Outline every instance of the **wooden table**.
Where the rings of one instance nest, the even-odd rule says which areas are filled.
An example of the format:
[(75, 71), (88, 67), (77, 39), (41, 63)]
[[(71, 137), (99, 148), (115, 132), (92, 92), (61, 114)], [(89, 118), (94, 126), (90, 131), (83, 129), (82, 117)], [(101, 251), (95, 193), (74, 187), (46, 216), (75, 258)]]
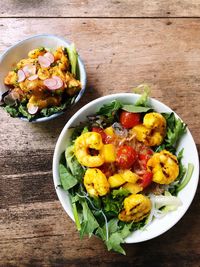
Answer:
[(0, 15), (0, 52), (17, 42), (33, 34), (48, 33), (57, 34), (75, 43), (85, 63), (88, 77), (87, 91), (79, 103), (74, 109), (58, 119), (47, 123), (37, 124), (26, 123), (18, 119), (10, 118), (1, 108), (0, 113), (1, 122), (0, 131), (1, 146), (0, 158), (0, 266), (158, 266), (200, 266), (199, 206), (199, 189), (188, 212), (175, 227), (156, 239), (138, 244), (130, 244), (124, 245), (127, 252), (127, 257), (107, 251), (101, 241), (94, 237), (80, 241), (74, 224), (64, 211), (57, 198), (52, 179), (52, 157), (56, 141), (63, 127), (70, 117), (83, 105), (100, 96), (120, 92), (130, 92), (134, 86), (144, 82), (152, 87), (151, 96), (165, 103), (177, 112), (188, 125), (192, 133), (199, 150), (200, 148), (200, 137), (199, 133), (200, 119), (200, 4), (195, 0), (159, 0), (141, 1), (133, 0), (97, 0), (51, 1), (47, 0), (35, 1), (3, 0), (1, 4)]

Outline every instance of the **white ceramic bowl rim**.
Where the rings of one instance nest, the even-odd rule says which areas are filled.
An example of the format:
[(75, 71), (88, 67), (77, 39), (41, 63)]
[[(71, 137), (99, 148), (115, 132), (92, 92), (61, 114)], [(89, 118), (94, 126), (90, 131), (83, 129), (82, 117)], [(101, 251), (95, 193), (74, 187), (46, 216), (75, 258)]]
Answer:
[[(70, 44), (68, 41), (61, 37), (53, 34), (41, 34), (37, 35), (33, 35), (23, 40), (18, 42), (7, 49), (0, 55), (0, 64), (8, 54), (14, 49), (21, 46), (25, 42), (33, 39), (44, 38), (44, 37), (49, 38), (55, 38), (62, 41), (67, 45), (65, 46), (69, 46)], [(83, 62), (79, 54), (78, 55), (78, 63), (81, 79), (82, 88), (76, 98), (73, 104), (69, 106), (71, 107), (77, 103), (83, 95), (85, 91), (86, 87), (87, 80), (85, 67)], [(31, 121), (32, 123), (37, 122), (42, 122), (50, 120), (55, 118), (59, 116), (64, 113), (66, 112), (64, 111), (60, 111), (48, 117), (42, 117)], [(27, 121), (29, 120), (23, 117), (20, 117), (21, 120)]]
[[(195, 195), (198, 183), (199, 175), (199, 162), (197, 149), (189, 129), (187, 129), (187, 133), (182, 139), (179, 145), (179, 150), (184, 143), (184, 154), (188, 160), (186, 153), (191, 152), (187, 155), (191, 159), (188, 161), (183, 161), (184, 166), (189, 162), (194, 163), (194, 171), (191, 179), (185, 188), (178, 195), (182, 201), (183, 205), (173, 212), (169, 212), (164, 218), (160, 219), (155, 219), (144, 231), (138, 230), (132, 233), (125, 241), (127, 243), (136, 243), (152, 239), (162, 234), (168, 230), (176, 224), (183, 216), (189, 207)], [(61, 154), (65, 149), (67, 145), (68, 136), (67, 138), (68, 129), (76, 125), (77, 120), (81, 121), (82, 114), (84, 114), (82, 121), (84, 121), (89, 114), (87, 114), (87, 110), (91, 108), (93, 111), (93, 115), (98, 109), (98, 108), (104, 104), (116, 99), (120, 100), (124, 103), (130, 103), (130, 101), (135, 101), (140, 95), (129, 93), (119, 93), (101, 97), (89, 103), (83, 107), (77, 112), (73, 116), (67, 123), (64, 127), (57, 141), (54, 153), (53, 160), (53, 177), (54, 183), (58, 197), (63, 207), (72, 220), (74, 220), (73, 214), (71, 208), (71, 204), (67, 198), (69, 194), (63, 190), (59, 187), (56, 186), (59, 184), (59, 176), (58, 167), (60, 159)], [(154, 109), (160, 112), (174, 112), (177, 117), (180, 118), (176, 113), (167, 106), (159, 101), (152, 98), (149, 99)], [(122, 99), (126, 99), (125, 101)]]

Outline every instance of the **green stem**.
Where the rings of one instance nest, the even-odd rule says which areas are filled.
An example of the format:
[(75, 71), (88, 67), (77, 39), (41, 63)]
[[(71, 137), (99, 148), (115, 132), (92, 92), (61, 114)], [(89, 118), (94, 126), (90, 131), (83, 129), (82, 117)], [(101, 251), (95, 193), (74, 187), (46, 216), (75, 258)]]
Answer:
[(74, 203), (72, 203), (72, 209), (75, 221), (76, 225), (76, 226), (79, 232), (81, 229), (81, 227), (78, 214), (76, 204)]
[(188, 167), (185, 179), (183, 181), (179, 186), (177, 190), (177, 192), (179, 192), (187, 185), (190, 180), (194, 169), (194, 165), (192, 163), (188, 163)]

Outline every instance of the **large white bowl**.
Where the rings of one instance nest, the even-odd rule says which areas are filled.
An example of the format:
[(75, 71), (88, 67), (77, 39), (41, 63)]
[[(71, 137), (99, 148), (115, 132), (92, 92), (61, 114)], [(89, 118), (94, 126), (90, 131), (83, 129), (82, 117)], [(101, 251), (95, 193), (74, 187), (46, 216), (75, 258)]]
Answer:
[[(44, 47), (52, 49), (55, 49), (60, 46), (65, 47), (69, 47), (70, 43), (68, 43), (65, 39), (55, 35), (47, 34), (38, 35), (32, 36), (12, 46), (7, 50), (0, 56), (0, 102), (2, 94), (6, 92), (8, 88), (4, 83), (4, 79), (8, 72), (13, 69), (13, 68), (17, 62), (24, 58), (26, 58), (29, 51), (38, 47)], [(86, 73), (85, 68), (83, 62), (78, 55), (78, 68), (79, 72), (80, 80), (82, 87), (80, 91), (75, 100), (74, 104), (77, 103), (82, 96), (86, 88)], [(30, 122), (43, 122), (54, 118), (64, 113), (64, 111), (62, 111), (52, 115), (48, 117), (44, 117), (33, 120)], [(28, 121), (26, 118), (20, 117), (22, 120)]]
[[(187, 132), (181, 140), (178, 150), (184, 147), (184, 157), (183, 162), (186, 167), (188, 163), (194, 163), (194, 171), (190, 181), (184, 189), (178, 194), (183, 204), (175, 211), (169, 212), (166, 216), (160, 219), (154, 219), (150, 225), (144, 230), (138, 230), (132, 233), (125, 241), (127, 243), (135, 243), (140, 242), (154, 238), (160, 235), (168, 230), (178, 222), (185, 213), (189, 207), (194, 197), (197, 187), (199, 175), (199, 162), (197, 150), (192, 136), (189, 130), (187, 128)], [(58, 139), (55, 149), (53, 159), (53, 177), (54, 183), (58, 197), (63, 207), (72, 220), (74, 220), (70, 201), (67, 192), (66, 192), (56, 185), (60, 184), (59, 177), (59, 163), (61, 155), (66, 148), (69, 143), (70, 133), (69, 128), (77, 125), (81, 122), (85, 121), (88, 115), (94, 114), (104, 103), (109, 103), (113, 100), (119, 100), (124, 103), (130, 104), (135, 102), (139, 95), (127, 93), (120, 93), (106, 96), (99, 98), (91, 102), (80, 109), (68, 122), (63, 129)], [(172, 110), (164, 104), (154, 99), (150, 99), (150, 103), (155, 110), (159, 112), (172, 112)]]

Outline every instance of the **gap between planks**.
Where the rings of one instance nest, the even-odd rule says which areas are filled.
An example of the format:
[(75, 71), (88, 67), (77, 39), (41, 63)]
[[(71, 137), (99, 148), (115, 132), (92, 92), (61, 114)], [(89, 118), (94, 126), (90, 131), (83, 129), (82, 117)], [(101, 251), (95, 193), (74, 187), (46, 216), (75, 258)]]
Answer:
[(200, 19), (200, 16), (171, 16), (162, 17), (164, 16), (159, 17), (159, 16), (140, 17), (134, 16), (136, 17), (130, 17), (110, 16), (109, 17), (105, 16), (90, 16), (92, 17), (86, 16), (79, 17), (73, 16), (64, 16), (60, 17), (56, 16), (45, 16), (47, 17), (39, 16), (0, 16), (0, 19), (109, 19), (128, 19), (141, 19), (141, 20), (145, 19), (149, 20), (154, 19)]

